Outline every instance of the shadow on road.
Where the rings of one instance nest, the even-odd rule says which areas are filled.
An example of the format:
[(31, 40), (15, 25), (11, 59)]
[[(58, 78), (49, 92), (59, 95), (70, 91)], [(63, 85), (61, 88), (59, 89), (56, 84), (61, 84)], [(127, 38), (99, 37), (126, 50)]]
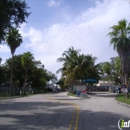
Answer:
[(0, 104), (1, 105), (0, 110), (0, 130), (54, 130), (67, 130), (72, 116), (72, 114), (75, 109), (73, 106), (65, 103), (61, 103), (56, 101), (57, 102), (18, 102), (6, 103)]
[[(26, 102), (11, 102), (1, 103), (0, 106), (0, 130), (67, 130), (72, 116), (73, 111), (75, 111), (74, 107), (68, 104), (57, 102), (28, 102), (24, 101)], [(79, 121), (79, 125), (78, 130), (118, 130), (117, 123), (120, 118), (123, 118), (128, 121), (128, 117), (124, 116), (125, 117), (122, 117), (122, 115), (103, 111), (97, 111), (97, 112), (86, 110), (80, 110)], [(98, 95), (94, 94), (92, 95), (99, 96), (104, 96), (102, 95)], [(71, 99), (74, 100), (78, 100), (76, 99)]]
[(82, 111), (80, 112), (79, 125), (79, 130), (84, 130), (82, 129), (87, 130), (118, 130), (118, 123), (119, 119), (123, 118), (128, 121), (129, 119), (128, 117), (124, 116), (122, 117), (121, 115), (112, 113), (110, 112), (101, 111), (99, 112), (95, 112), (87, 110), (86, 111)]
[[(0, 130), (68, 130), (68, 127), (70, 123), (72, 115), (75, 110), (74, 106), (72, 106), (69, 104), (61, 103), (56, 100), (55, 102), (48, 101), (44, 102), (29, 102), (25, 101), (21, 102), (15, 102), (11, 100), (13, 102), (1, 102), (0, 105)], [(130, 116), (129, 114), (126, 118), (126, 116), (122, 116), (122, 114), (117, 114), (110, 112), (100, 111), (80, 110), (79, 119), (79, 123), (78, 130), (118, 130), (117, 124), (119, 119), (123, 118), (127, 121), (129, 120)], [(115, 96), (115, 95), (107, 93), (103, 94), (104, 93), (91, 93), (91, 96), (104, 97), (111, 97)], [(59, 99), (62, 100), (71, 100), (66, 98), (67, 99)], [(71, 101), (74, 100), (80, 100), (72, 98)]]

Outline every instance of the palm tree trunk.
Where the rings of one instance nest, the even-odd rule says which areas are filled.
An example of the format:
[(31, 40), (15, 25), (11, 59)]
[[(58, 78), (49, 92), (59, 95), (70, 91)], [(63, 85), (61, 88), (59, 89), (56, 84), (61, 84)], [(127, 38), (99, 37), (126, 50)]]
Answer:
[(13, 95), (12, 94), (12, 90), (13, 80), (13, 62), (14, 54), (12, 53), (11, 68), (11, 71), (10, 84), (9, 96)]
[(73, 84), (72, 80), (69, 84), (69, 89), (70, 87), (69, 92), (72, 93), (73, 93)]
[(124, 77), (124, 82), (127, 86), (128, 81), (127, 74), (125, 74)]
[(25, 76), (24, 81), (24, 85), (23, 92), (24, 90), (24, 95), (26, 95), (26, 88), (27, 76), (27, 69), (25, 69)]
[[(128, 81), (129, 77), (128, 79), (128, 74), (125, 74), (124, 77), (125, 83), (127, 87), (128, 90)], [(129, 92), (127, 92), (127, 96), (125, 97), (129, 98)]]
[(121, 83), (122, 83), (126, 82), (124, 81), (124, 77), (122, 73), (120, 76)]

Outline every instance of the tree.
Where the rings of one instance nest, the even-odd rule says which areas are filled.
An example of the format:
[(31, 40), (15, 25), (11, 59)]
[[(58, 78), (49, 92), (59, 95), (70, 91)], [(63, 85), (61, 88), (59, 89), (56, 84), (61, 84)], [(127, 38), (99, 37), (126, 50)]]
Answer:
[(130, 56), (129, 58), (130, 54), (130, 23), (127, 24), (127, 22), (124, 18), (124, 20), (120, 20), (117, 25), (115, 25), (110, 28), (112, 31), (107, 34), (110, 36), (111, 40), (110, 39), (110, 44), (112, 44), (114, 49), (115, 50), (117, 51), (120, 59), (121, 68), (124, 78), (123, 76), (124, 82), (127, 86), (128, 85), (128, 81), (130, 74), (130, 68), (129, 70), (130, 62)]
[(24, 89), (26, 86), (27, 79), (28, 73), (28, 72), (34, 65), (34, 59), (33, 54), (29, 53), (31, 52), (27, 52), (23, 54), (21, 58), (21, 62), (25, 71), (24, 80)]
[(11, 54), (12, 54), (11, 69), (10, 84), (10, 90), (11, 92), (13, 77), (13, 60), (15, 51), (17, 47), (19, 47), (22, 42), (22, 37), (18, 30), (13, 28), (13, 29), (10, 30), (6, 38), (6, 42), (10, 48)]
[(103, 62), (102, 67), (103, 73), (103, 77), (104, 75), (103, 79), (109, 82), (110, 81), (112, 81), (112, 75), (113, 77), (112, 72), (112, 66), (110, 62)]
[(112, 74), (111, 73), (111, 64), (108, 62), (104, 62), (103, 67), (103, 72), (107, 74), (108, 75)]
[(116, 84), (120, 84), (123, 83), (123, 76), (120, 63), (120, 58), (119, 57), (115, 57), (113, 58), (114, 64), (114, 68), (115, 72), (114, 70), (115, 74), (115, 78), (114, 76), (115, 80), (114, 78)]
[(6, 77), (7, 77), (6, 74), (7, 70), (8, 71), (7, 67), (6, 69), (2, 63), (1, 65), (2, 58), (0, 58), (0, 85), (3, 83), (5, 83), (5, 81), (8, 81)]
[(0, 0), (0, 44), (4, 39), (5, 41), (5, 36), (6, 36), (10, 29), (20, 27), (20, 24), (24, 23), (25, 21), (26, 23), (26, 18), (31, 14), (27, 12), (29, 11), (27, 11), (29, 8), (25, 1), (23, 0)]
[(112, 60), (108, 62), (107, 60), (107, 62), (103, 62), (99, 63), (100, 68), (99, 68), (101, 79), (105, 81), (110, 81), (117, 85), (121, 84), (122, 77), (121, 72), (120, 62), (119, 57), (113, 57), (109, 59)]
[[(24, 91), (22, 92), (26, 92), (25, 89), (30, 88), (29, 90), (34, 89), (34, 92), (43, 92), (43, 90), (45, 90), (46, 83), (50, 81), (55, 82), (57, 81), (57, 77), (51, 72), (45, 69), (44, 70), (44, 65), (39, 61), (34, 60), (33, 54), (32, 54), (29, 52), (27, 52), (31, 54), (31, 56), (27, 56), (28, 58), (23, 58), (23, 54), (25, 57), (25, 53), (17, 55), (16, 54), (13, 58), (13, 84), (17, 89), (13, 89), (16, 90), (12, 92), (17, 92), (14, 94), (19, 94), (19, 89), (23, 89)], [(9, 86), (10, 75), (9, 73), (11, 70), (11, 66), (12, 58), (10, 58), (6, 60), (6, 62), (1, 65), (0, 66), (0, 84), (4, 83), (7, 86)], [(26, 71), (26, 77), (25, 74), (25, 69)], [(25, 86), (23, 86), (23, 84), (27, 85)], [(30, 60), (31, 58), (33, 60)], [(26, 82), (26, 84), (25, 84), (25, 80)], [(28, 60), (26, 59), (30, 59)], [(26, 80), (24, 79), (28, 79)], [(7, 91), (8, 93), (8, 90)]]
[(46, 79), (49, 83), (50, 80), (52, 83), (56, 83), (57, 82), (57, 78), (56, 75), (49, 71), (45, 70), (45, 71), (47, 75), (46, 74)]
[(111, 65), (111, 72), (110, 77), (112, 82), (113, 80), (115, 84), (118, 85), (122, 83), (120, 82), (124, 82), (122, 80), (122, 76), (120, 72), (121, 70), (119, 57), (113, 57), (109, 59), (111, 59), (111, 61), (109, 62)]
[(32, 72), (29, 78), (31, 81), (34, 88), (41, 91), (42, 90), (43, 91), (45, 84), (46, 86), (47, 78), (47, 74), (45, 69), (41, 68), (39, 68), (35, 66), (32, 70), (31, 68), (32, 71), (30, 72)]
[(79, 54), (79, 50), (76, 50), (72, 47), (70, 48), (62, 54), (62, 57), (58, 58), (57, 61), (59, 62), (63, 62), (63, 67), (58, 70), (57, 72), (62, 72), (62, 77), (66, 77), (65, 78), (64, 84), (66, 84), (72, 88), (71, 90), (73, 93), (73, 85), (76, 84), (76, 81), (79, 80), (83, 81), (83, 79), (90, 78), (94, 78), (99, 79), (99, 77), (97, 67), (95, 64), (96, 57), (94, 57), (91, 55), (89, 55)]
[(63, 62), (63, 67), (58, 70), (57, 73), (60, 72), (62, 72), (62, 76), (63, 76), (67, 77), (65, 79), (65, 84), (71, 84), (72, 82), (73, 80), (74, 82), (75, 76), (73, 72), (74, 67), (75, 69), (76, 64), (76, 60), (79, 54), (79, 51), (81, 50), (76, 50), (72, 47), (69, 47), (68, 50), (63, 52), (62, 57), (58, 58), (57, 61), (59, 62)]
[(98, 76), (97, 78), (98, 74), (97, 69), (95, 65), (95, 60), (98, 58), (91, 56), (93, 55), (87, 55), (81, 54), (83, 55), (79, 55), (76, 62), (77, 63), (74, 69), (74, 73), (76, 74), (78, 79), (82, 81), (85, 79), (90, 78), (96, 78), (97, 80)]
[[(19, 86), (20, 88), (23, 84), (24, 80), (24, 69), (21, 63), (21, 60), (22, 54), (18, 54), (20, 55), (15, 55), (13, 61), (13, 79), (14, 83), (18, 82), (19, 80)], [(11, 59), (7, 59), (6, 64), (8, 64), (9, 67), (9, 61), (13, 60), (10, 58)]]
[(62, 89), (65, 89), (66, 86), (64, 84), (65, 78), (61, 77), (57, 82), (56, 84), (60, 85), (61, 90)]

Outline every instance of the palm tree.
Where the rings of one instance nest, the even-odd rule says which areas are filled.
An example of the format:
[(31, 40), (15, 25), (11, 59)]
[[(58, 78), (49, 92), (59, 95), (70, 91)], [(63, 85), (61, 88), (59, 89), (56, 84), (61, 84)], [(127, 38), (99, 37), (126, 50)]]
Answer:
[(29, 53), (31, 52), (27, 52), (23, 54), (21, 58), (21, 62), (23, 67), (25, 71), (24, 79), (24, 83), (23, 90), (24, 88), (25, 90), (27, 81), (28, 71), (33, 67), (34, 63), (34, 59), (33, 54)]
[(128, 85), (128, 81), (130, 74), (130, 68), (129, 70), (130, 62), (130, 23), (127, 24), (127, 22), (124, 18), (124, 20), (119, 21), (117, 25), (115, 25), (110, 28), (112, 31), (107, 34), (110, 36), (111, 40), (110, 39), (110, 44), (112, 44), (114, 49), (115, 50), (117, 51), (120, 59), (121, 69), (124, 76), (124, 82), (127, 86)]
[[(62, 76), (65, 76), (65, 84), (67, 84), (72, 87), (74, 83), (78, 80), (83, 81), (83, 79), (87, 78), (91, 78), (94, 77), (98, 78), (98, 74), (97, 69), (95, 65), (95, 63), (96, 57), (92, 57), (92, 55), (86, 55), (82, 54), (82, 55), (79, 54), (79, 50), (74, 50), (74, 48), (72, 47), (70, 48), (62, 54), (62, 57), (58, 58), (57, 61), (59, 62), (63, 62), (63, 67), (58, 70), (57, 72), (62, 72)], [(73, 92), (73, 87), (72, 90)]]
[(115, 59), (115, 70), (117, 75), (119, 76), (122, 83), (124, 82), (122, 70), (121, 71), (120, 59), (121, 58), (117, 57)]
[(103, 67), (102, 65), (103, 69), (103, 72), (109, 76), (111, 73), (111, 64), (108, 62), (104, 62)]
[(13, 60), (15, 51), (17, 47), (19, 47), (22, 42), (22, 37), (18, 30), (14, 28), (10, 30), (6, 38), (6, 42), (7, 44), (10, 48), (10, 49), (12, 56), (11, 67), (11, 71), (10, 86), (10, 93), (11, 91), (13, 79)]
[(96, 73), (95, 63), (96, 57), (94, 57), (91, 55), (87, 55), (81, 54), (83, 55), (79, 55), (79, 57), (77, 59), (77, 63), (75, 68), (74, 69), (75, 74), (78, 74), (78, 78), (79, 77), (82, 82), (84, 80), (82, 79), (92, 78), (96, 77), (94, 76)]
[(69, 84), (67, 85), (71, 86), (71, 88), (73, 92), (73, 88), (72, 85), (73, 87), (73, 82), (75, 79), (76, 78), (73, 70), (75, 68), (76, 64), (76, 60), (79, 54), (79, 51), (81, 50), (76, 50), (72, 47), (68, 47), (70, 48), (68, 50), (63, 52), (62, 57), (58, 58), (57, 61), (59, 62), (63, 62), (63, 67), (58, 70), (57, 73), (61, 72), (63, 77), (67, 77), (65, 79), (65, 84)]
[(62, 57), (58, 58), (57, 61), (59, 62), (63, 62), (63, 67), (58, 70), (57, 73), (62, 72), (62, 75), (65, 76), (66, 76), (66, 78), (65, 82), (68, 83), (66, 82), (71, 82), (74, 78), (73, 72), (73, 68), (74, 68), (76, 64), (76, 60), (79, 54), (79, 51), (81, 50), (76, 50), (72, 47), (68, 47), (70, 48), (68, 50), (63, 52)]

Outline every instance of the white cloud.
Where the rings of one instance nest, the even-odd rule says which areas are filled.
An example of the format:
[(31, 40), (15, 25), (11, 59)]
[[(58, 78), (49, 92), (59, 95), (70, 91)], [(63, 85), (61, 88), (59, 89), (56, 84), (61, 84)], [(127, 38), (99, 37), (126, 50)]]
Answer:
[[(114, 51), (112, 45), (110, 48), (109, 42), (110, 38), (106, 36), (110, 30), (109, 31), (109, 27), (113, 26), (115, 24), (120, 20), (125, 18), (128, 21), (130, 21), (130, 6), (128, 1), (122, 0), (104, 0), (103, 4), (100, 2), (96, 2), (96, 6), (92, 8), (87, 9), (74, 19), (71, 23), (67, 24), (66, 23), (58, 24), (54, 24), (49, 28), (44, 29), (42, 30), (38, 30), (32, 27), (30, 28), (28, 32), (22, 34), (26, 34), (25, 36), (29, 38), (30, 42), (26, 44), (26, 47), (31, 47), (36, 58), (42, 61), (46, 68), (54, 72), (62, 66), (56, 62), (56, 59), (61, 56), (61, 54), (71, 46), (74, 46), (75, 49), (81, 49), (81, 53), (88, 54), (92, 54), (92, 55), (97, 57), (99, 62), (107, 61), (112, 57), (117, 55), (118, 54)], [(50, 2), (51, 2), (50, 6), (55, 5), (55, 1), (51, 0)]]
[(10, 52), (10, 50), (8, 46), (6, 45), (0, 45), (0, 52), (4, 53), (2, 52), (6, 53)]
[(49, 7), (55, 7), (53, 6), (58, 7), (59, 7), (61, 3), (61, 0), (56, 0), (58, 1), (54, 0), (51, 0), (47, 3)]

